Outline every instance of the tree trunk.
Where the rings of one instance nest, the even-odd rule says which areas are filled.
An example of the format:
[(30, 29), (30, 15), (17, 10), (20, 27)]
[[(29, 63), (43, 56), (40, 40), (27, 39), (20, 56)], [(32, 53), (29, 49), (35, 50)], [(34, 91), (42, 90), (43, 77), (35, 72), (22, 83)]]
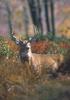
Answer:
[(49, 18), (48, 5), (48, 0), (44, 0), (45, 11), (45, 15), (47, 27), (47, 29), (48, 35), (50, 31), (51, 33), (50, 26)]
[(39, 26), (41, 34), (43, 34), (43, 30), (42, 27), (43, 29), (42, 25), (41, 12), (42, 12), (41, 1), (42, 0), (38, 0), (37, 3), (38, 12), (38, 16)]
[(5, 5), (6, 3), (6, 8), (8, 15), (8, 20), (9, 32), (11, 39), (13, 39), (12, 32), (12, 25), (11, 16), (11, 12), (8, 2), (6, 0)]
[(27, 6), (27, 1), (25, 0), (23, 7), (23, 19), (24, 27), (24, 31), (26, 35), (27, 39), (29, 36), (28, 35), (29, 23), (29, 17), (27, 9), (27, 8), (26, 4)]
[(43, 0), (40, 0), (40, 2), (41, 10), (40, 15), (41, 19), (40, 17), (41, 21), (42, 27), (41, 25), (42, 29), (42, 32), (45, 36), (47, 34), (46, 23), (45, 10), (44, 4)]
[(52, 35), (53, 33), (52, 38), (53, 40), (55, 33), (55, 29), (54, 16), (54, 5), (53, 0), (50, 0), (50, 4), (51, 12), (51, 18), (52, 30)]

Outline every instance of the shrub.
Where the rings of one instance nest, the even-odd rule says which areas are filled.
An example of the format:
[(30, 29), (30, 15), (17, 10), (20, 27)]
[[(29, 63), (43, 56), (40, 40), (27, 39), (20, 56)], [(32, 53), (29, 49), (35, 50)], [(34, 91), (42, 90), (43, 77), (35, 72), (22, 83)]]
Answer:
[(10, 50), (8, 46), (5, 42), (4, 38), (1, 36), (0, 37), (0, 56), (12, 56), (13, 55), (13, 51)]

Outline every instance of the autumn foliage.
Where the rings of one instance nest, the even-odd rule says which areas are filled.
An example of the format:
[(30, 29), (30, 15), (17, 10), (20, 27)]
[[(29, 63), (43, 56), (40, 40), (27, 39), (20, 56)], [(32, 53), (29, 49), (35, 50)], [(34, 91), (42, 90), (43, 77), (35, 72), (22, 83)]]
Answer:
[(45, 41), (37, 41), (39, 42), (35, 42), (31, 44), (32, 48), (32, 52), (33, 52), (36, 53), (34, 52), (39, 53), (45, 53), (45, 52), (49, 47), (49, 45), (50, 47), (49, 42)]

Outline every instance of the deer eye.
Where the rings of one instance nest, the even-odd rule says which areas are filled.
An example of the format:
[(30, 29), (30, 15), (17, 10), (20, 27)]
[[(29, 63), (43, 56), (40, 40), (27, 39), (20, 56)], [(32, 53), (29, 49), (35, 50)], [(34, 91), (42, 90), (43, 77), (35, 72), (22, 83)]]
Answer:
[(27, 47), (27, 51), (29, 48), (30, 47)]

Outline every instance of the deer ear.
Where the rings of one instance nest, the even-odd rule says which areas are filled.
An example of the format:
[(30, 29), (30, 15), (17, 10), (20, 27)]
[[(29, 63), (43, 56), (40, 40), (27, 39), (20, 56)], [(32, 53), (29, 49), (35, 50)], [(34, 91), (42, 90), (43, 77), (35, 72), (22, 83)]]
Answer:
[(29, 41), (27, 44), (28, 49), (29, 48), (31, 48), (31, 45)]

